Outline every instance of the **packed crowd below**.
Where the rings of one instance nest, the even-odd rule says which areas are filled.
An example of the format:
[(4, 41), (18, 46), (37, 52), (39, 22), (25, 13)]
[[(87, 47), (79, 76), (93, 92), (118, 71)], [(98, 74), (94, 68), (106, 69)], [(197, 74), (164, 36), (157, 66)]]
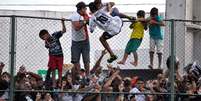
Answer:
[[(166, 63), (168, 69), (162, 73), (159, 73), (156, 79), (149, 80), (145, 81), (142, 77), (138, 76), (130, 77), (123, 77), (119, 74), (120, 70), (119, 67), (114, 67), (108, 64), (108, 71), (104, 72), (100, 69), (102, 68), (101, 63), (101, 58), (107, 53), (104, 51), (102, 51), (102, 54), (91, 71), (90, 70), (90, 75), (87, 76), (85, 70), (81, 68), (79, 75), (73, 81), (73, 78), (70, 71), (65, 74), (62, 78), (62, 83), (57, 82), (57, 86), (53, 88), (51, 78), (47, 81), (43, 81), (42, 77), (37, 74), (33, 73), (34, 72), (26, 71), (26, 66), (21, 66), (14, 78), (15, 80), (15, 90), (47, 90), (56, 91), (51, 93), (43, 92), (19, 92), (15, 93), (15, 101), (169, 101), (171, 95), (154, 95), (154, 93), (166, 93), (170, 92), (169, 72), (168, 71), (170, 67), (170, 57), (168, 58)], [(183, 69), (187, 73), (181, 76), (178, 69), (180, 69), (179, 65), (179, 61), (180, 60), (176, 59), (175, 64), (175, 85), (174, 83), (176, 93), (185, 93), (188, 95), (176, 95), (175, 100), (178, 101), (199, 101), (200, 96), (189, 96), (195, 94), (201, 94), (201, 90), (200, 73), (201, 68), (198, 64), (194, 63), (190, 64)], [(7, 72), (2, 72), (5, 66), (3, 62), (1, 62), (0, 67), (1, 74), (0, 77), (0, 90), (9, 90), (10, 79), (11, 75)], [(1, 101), (6, 101), (6, 99), (9, 99), (8, 91), (0, 91), (0, 97)], [(126, 92), (130, 94), (99, 94), (99, 92)], [(82, 94), (76, 93), (65, 93), (63, 92), (59, 93), (59, 91), (71, 91), (90, 92), (86, 94), (80, 93)], [(146, 94), (134, 94), (136, 93), (148, 93)]]

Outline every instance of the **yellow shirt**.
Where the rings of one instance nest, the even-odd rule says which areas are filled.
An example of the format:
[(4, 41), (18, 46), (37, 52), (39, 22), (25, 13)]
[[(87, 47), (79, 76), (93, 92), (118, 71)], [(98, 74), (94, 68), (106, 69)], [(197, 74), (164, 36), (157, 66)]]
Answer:
[(138, 21), (132, 24), (133, 29), (133, 33), (132, 31), (130, 38), (142, 39), (144, 36), (144, 25), (139, 21)]

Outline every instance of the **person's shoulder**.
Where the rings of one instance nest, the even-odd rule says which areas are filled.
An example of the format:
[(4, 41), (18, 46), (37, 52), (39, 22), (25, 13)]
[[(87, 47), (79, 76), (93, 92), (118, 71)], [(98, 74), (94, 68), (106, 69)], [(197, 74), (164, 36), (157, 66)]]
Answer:
[(162, 16), (158, 16), (160, 15), (156, 16), (156, 19), (160, 21), (161, 19), (162, 21)]
[(95, 15), (91, 15), (90, 19), (93, 20), (96, 18)]
[(63, 31), (55, 31), (57, 32), (53, 32), (52, 35), (53, 36), (59, 34), (63, 33), (61, 32)]
[(79, 16), (81, 15), (77, 12), (73, 12), (70, 16)]
[(135, 93), (140, 91), (135, 87), (131, 89), (130, 92), (131, 93)]

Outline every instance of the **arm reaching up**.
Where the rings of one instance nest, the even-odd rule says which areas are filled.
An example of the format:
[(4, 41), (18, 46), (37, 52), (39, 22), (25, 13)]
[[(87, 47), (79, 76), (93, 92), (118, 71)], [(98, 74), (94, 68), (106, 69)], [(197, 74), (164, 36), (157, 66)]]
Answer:
[(60, 32), (65, 33), (66, 32), (65, 21), (65, 19), (63, 17), (61, 21), (62, 25), (62, 31)]
[(96, 62), (96, 63), (91, 71), (91, 73), (93, 73), (98, 69), (100, 68), (100, 64), (102, 60), (102, 59), (107, 52), (106, 50), (103, 50), (100, 57), (99, 58)]

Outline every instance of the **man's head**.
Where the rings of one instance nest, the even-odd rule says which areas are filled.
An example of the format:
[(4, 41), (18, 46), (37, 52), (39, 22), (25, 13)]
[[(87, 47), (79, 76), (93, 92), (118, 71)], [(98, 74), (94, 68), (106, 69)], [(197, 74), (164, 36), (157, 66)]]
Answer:
[(91, 12), (91, 13), (95, 13), (98, 9), (95, 3), (94, 2), (90, 2), (92, 3), (88, 3), (90, 4), (88, 5)]
[(100, 0), (94, 0), (95, 5), (98, 9), (101, 8), (102, 4), (102, 1)]
[(45, 29), (41, 30), (39, 33), (39, 37), (44, 40), (47, 40), (50, 36), (49, 32)]
[(184, 69), (186, 72), (188, 76), (188, 79), (189, 77), (192, 81), (193, 79), (197, 81), (200, 77), (201, 75), (201, 67), (198, 63), (194, 62), (190, 64), (189, 64), (185, 67), (184, 68)]
[(86, 76), (86, 70), (84, 69), (80, 69), (80, 75), (82, 76)]
[(124, 83), (123, 82), (124, 86), (125, 87), (131, 87), (131, 78), (127, 77), (125, 77), (123, 81)]
[[(175, 67), (174, 65), (176, 72), (179, 68), (179, 63), (180, 65), (179, 60), (178, 58), (174, 56), (174, 61)], [(171, 56), (169, 56), (166, 62), (167, 68), (170, 69), (171, 67)]]
[(5, 81), (10, 82), (10, 78), (11, 76), (8, 72), (4, 72), (3, 74), (2, 72), (1, 80), (7, 80)]
[(158, 15), (158, 9), (155, 7), (153, 7), (150, 12), (150, 15), (153, 17)]
[(85, 7), (87, 7), (85, 3), (84, 2), (80, 2), (76, 4), (77, 12), (81, 14), (82, 15), (86, 14), (86, 12), (87, 8)]
[(144, 19), (145, 15), (145, 11), (143, 10), (139, 10), (137, 13), (137, 17), (139, 18), (143, 17)]
[(21, 74), (26, 74), (27, 70), (26, 72), (26, 67), (23, 65), (19, 67), (19, 69), (18, 73)]
[(136, 87), (140, 90), (144, 88), (145, 87), (145, 83), (143, 79), (142, 78), (138, 78), (136, 83)]

